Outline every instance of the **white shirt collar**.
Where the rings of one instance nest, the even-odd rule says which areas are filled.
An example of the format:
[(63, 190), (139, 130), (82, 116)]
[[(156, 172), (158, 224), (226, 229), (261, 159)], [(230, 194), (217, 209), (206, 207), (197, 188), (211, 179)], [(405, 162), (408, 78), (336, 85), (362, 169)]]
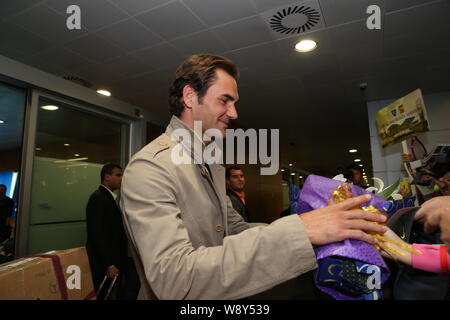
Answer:
[(109, 188), (102, 184), (100, 185), (110, 192), (114, 199), (115, 201), (117, 197), (117, 195), (116, 194), (112, 192)]

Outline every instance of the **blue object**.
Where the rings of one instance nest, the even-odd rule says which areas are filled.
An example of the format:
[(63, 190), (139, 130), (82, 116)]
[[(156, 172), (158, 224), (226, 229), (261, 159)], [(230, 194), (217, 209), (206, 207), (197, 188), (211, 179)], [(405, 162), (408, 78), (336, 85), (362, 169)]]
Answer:
[(383, 209), (387, 212), (391, 211), (394, 206), (394, 203), (391, 199), (390, 201), (386, 201), (383, 206)]
[(377, 272), (380, 274), (381, 270), (378, 266), (369, 264), (355, 260), (336, 256), (331, 256), (319, 261), (317, 280), (320, 285), (334, 289), (347, 294), (350, 296), (364, 300), (377, 300), (382, 298), (381, 288), (370, 287), (369, 284), (373, 278), (369, 278)]
[(290, 184), (289, 189), (290, 206), (291, 210), (290, 212), (291, 214), (295, 214), (297, 213), (298, 199), (299, 201), (300, 191), (301, 191), (299, 187), (293, 184)]
[[(389, 217), (399, 210), (404, 208), (415, 207), (415, 204), (416, 196), (411, 196), (413, 197), (408, 197), (400, 200), (390, 201), (385, 202), (385, 206), (390, 207), (387, 209), (383, 206)], [(392, 203), (388, 205), (387, 203)]]

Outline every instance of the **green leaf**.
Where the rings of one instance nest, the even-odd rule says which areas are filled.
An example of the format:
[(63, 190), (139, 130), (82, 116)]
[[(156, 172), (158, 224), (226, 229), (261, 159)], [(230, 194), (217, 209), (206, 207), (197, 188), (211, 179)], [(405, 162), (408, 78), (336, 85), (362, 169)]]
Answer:
[(400, 183), (400, 179), (398, 179), (395, 183), (387, 187), (379, 193), (376, 194), (386, 200), (388, 200), (392, 193), (398, 188)]

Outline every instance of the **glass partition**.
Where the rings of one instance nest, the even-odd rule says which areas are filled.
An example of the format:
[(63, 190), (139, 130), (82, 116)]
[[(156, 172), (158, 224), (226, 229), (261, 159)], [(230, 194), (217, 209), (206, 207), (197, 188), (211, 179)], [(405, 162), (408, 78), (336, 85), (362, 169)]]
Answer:
[(21, 165), (24, 125), (27, 90), (6, 84), (0, 82), (0, 186), (0, 250), (2, 253), (0, 256), (0, 263), (6, 262), (14, 259), (14, 247), (16, 219), (20, 212), (18, 212), (18, 203), (20, 198), (19, 189), (21, 174)]
[(85, 221), (85, 208), (90, 195), (97, 189), (100, 183), (100, 172), (103, 165), (107, 163), (115, 163), (125, 166), (124, 155), (126, 155), (128, 125), (116, 119), (105, 117), (71, 105), (50, 99), (41, 97), (38, 106), (37, 125), (33, 166), (28, 237), (28, 254), (71, 248), (85, 245), (86, 238)]

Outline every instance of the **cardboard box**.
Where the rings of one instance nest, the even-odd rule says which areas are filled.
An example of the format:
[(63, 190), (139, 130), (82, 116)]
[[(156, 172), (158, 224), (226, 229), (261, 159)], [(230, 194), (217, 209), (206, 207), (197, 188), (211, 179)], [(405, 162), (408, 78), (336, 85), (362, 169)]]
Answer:
[(88, 259), (86, 251), (84, 247), (58, 251), (51, 251), (46, 253), (23, 258), (19, 259), (0, 265), (0, 300), (91, 300), (95, 298), (91, 273)]

